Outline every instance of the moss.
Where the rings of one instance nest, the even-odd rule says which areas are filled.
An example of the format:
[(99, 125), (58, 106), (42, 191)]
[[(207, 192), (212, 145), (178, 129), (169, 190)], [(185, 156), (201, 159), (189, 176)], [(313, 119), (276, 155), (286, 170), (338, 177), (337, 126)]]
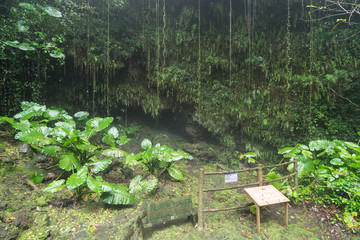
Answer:
[(40, 206), (44, 206), (47, 205), (46, 198), (45, 196), (42, 196), (36, 199), (36, 203)]

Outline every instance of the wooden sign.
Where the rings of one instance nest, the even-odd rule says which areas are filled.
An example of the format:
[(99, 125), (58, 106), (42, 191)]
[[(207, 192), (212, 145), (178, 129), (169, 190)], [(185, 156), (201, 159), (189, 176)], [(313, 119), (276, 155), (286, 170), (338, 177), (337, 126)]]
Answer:
[(284, 220), (286, 228), (288, 225), (288, 202), (290, 202), (291, 201), (287, 198), (279, 191), (272, 185), (268, 185), (266, 186), (262, 186), (250, 188), (245, 188), (244, 190), (246, 194), (250, 197), (255, 204), (256, 206), (257, 228), (257, 233), (260, 234), (260, 207), (275, 204), (284, 203), (285, 209), (285, 216)]
[(163, 221), (167, 221), (182, 217), (189, 216), (193, 214), (192, 201), (191, 196), (184, 196), (184, 197), (165, 200), (156, 201), (148, 203), (147, 208), (147, 217), (148, 223), (151, 223)]
[(268, 185), (266, 186), (262, 186), (250, 188), (245, 188), (244, 190), (249, 197), (250, 197), (255, 204), (261, 207), (261, 206), (265, 206), (275, 204), (289, 202), (291, 201), (287, 198), (279, 191), (272, 185)]

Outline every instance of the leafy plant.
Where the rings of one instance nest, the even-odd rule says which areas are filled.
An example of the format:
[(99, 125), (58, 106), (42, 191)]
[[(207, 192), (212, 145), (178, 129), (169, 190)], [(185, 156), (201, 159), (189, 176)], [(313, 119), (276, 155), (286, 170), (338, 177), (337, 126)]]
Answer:
[(180, 159), (187, 159), (191, 160), (192, 156), (188, 154), (181, 150), (176, 151), (164, 145), (156, 144), (154, 147), (149, 139), (144, 139), (141, 144), (141, 146), (145, 151), (141, 152), (137, 154), (131, 154), (127, 155), (125, 163), (130, 166), (134, 166), (140, 164), (144, 165), (150, 175), (156, 175), (158, 178), (164, 171), (168, 171), (169, 175), (173, 178), (180, 181), (184, 179), (182, 172), (173, 164)]
[[(78, 112), (72, 118), (64, 109), (52, 107), (48, 108), (45, 106), (30, 102), (22, 102), (21, 106), (22, 111), (15, 115), (13, 119), (2, 116), (2, 121), (10, 123), (17, 132), (15, 138), (29, 144), (35, 149), (45, 154), (56, 157), (60, 155), (59, 167), (64, 170), (72, 173), (66, 180), (62, 179), (54, 181), (43, 191), (52, 192), (52, 193), (60, 190), (65, 187), (74, 191), (77, 197), (90, 193), (97, 193), (104, 202), (111, 204), (131, 204), (135, 202), (135, 196), (129, 192), (128, 188), (124, 186), (116, 184), (112, 184), (105, 181), (97, 174), (107, 168), (112, 161), (109, 159), (103, 159), (100, 157), (109, 153), (109, 149), (106, 150), (99, 146), (91, 142), (91, 138), (106, 129), (112, 123), (113, 118), (109, 117), (105, 118), (96, 117), (87, 120), (83, 129), (77, 129), (77, 122), (85, 121), (89, 114), (86, 112)], [(127, 154), (125, 152), (118, 149), (114, 149), (118, 156)], [(111, 128), (108, 133), (115, 135), (117, 129)], [(32, 179), (38, 179), (34, 175)]]
[(255, 154), (257, 153), (252, 152), (249, 152), (239, 155), (240, 160), (245, 159), (247, 159), (248, 163), (258, 163), (257, 159), (256, 161), (255, 159), (257, 155)]
[[(334, 204), (342, 209), (343, 213), (343, 217), (342, 221), (346, 223), (348, 227), (356, 231), (358, 230), (358, 222), (356, 213), (360, 211), (360, 185), (359, 180), (360, 174), (360, 146), (355, 143), (337, 140), (330, 141), (326, 140), (316, 140), (310, 142), (308, 146), (299, 144), (294, 147), (290, 147), (279, 150), (279, 153), (292, 160), (298, 158), (298, 168), (302, 191), (299, 193), (301, 197), (313, 199), (320, 204)], [(292, 170), (291, 165), (289, 165), (289, 170)]]

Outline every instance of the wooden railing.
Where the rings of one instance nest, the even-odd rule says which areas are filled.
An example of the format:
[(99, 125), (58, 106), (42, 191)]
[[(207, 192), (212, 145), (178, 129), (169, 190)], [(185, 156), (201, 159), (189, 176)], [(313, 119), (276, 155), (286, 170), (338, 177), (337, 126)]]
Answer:
[[(216, 209), (204, 209), (204, 201), (203, 194), (206, 192), (211, 192), (228, 190), (235, 189), (243, 189), (247, 187), (256, 186), (261, 186), (265, 184), (268, 184), (272, 182), (279, 181), (286, 179), (291, 179), (291, 177), (294, 177), (294, 183), (296, 191), (298, 192), (298, 163), (296, 158), (294, 161), (268, 166), (264, 166), (260, 164), (257, 167), (238, 170), (234, 170), (217, 172), (204, 172), (204, 168), (200, 168), (199, 179), (199, 186), (198, 209), (198, 228), (200, 231), (203, 227), (203, 214), (206, 212), (215, 212), (232, 210), (244, 208), (248, 206), (238, 206)], [(239, 173), (250, 172), (255, 170), (257, 173), (257, 182), (250, 183), (232, 186), (219, 188), (212, 188), (204, 189), (204, 176), (218, 175), (222, 175), (234, 173)], [(293, 173), (287, 175), (279, 178), (268, 180), (263, 181), (263, 169), (272, 168), (288, 165), (290, 164), (294, 164), (294, 169)]]

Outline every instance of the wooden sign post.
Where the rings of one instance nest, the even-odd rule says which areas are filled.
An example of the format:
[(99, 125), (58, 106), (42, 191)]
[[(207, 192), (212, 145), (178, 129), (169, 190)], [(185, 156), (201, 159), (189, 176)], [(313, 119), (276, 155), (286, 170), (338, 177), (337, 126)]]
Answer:
[(287, 228), (288, 224), (288, 202), (290, 202), (291, 201), (287, 198), (279, 191), (273, 186), (272, 185), (268, 185), (266, 186), (262, 186), (250, 188), (246, 188), (244, 189), (245, 193), (249, 196), (256, 206), (257, 228), (257, 233), (260, 234), (260, 207), (275, 204), (284, 203), (285, 205), (285, 225)]

